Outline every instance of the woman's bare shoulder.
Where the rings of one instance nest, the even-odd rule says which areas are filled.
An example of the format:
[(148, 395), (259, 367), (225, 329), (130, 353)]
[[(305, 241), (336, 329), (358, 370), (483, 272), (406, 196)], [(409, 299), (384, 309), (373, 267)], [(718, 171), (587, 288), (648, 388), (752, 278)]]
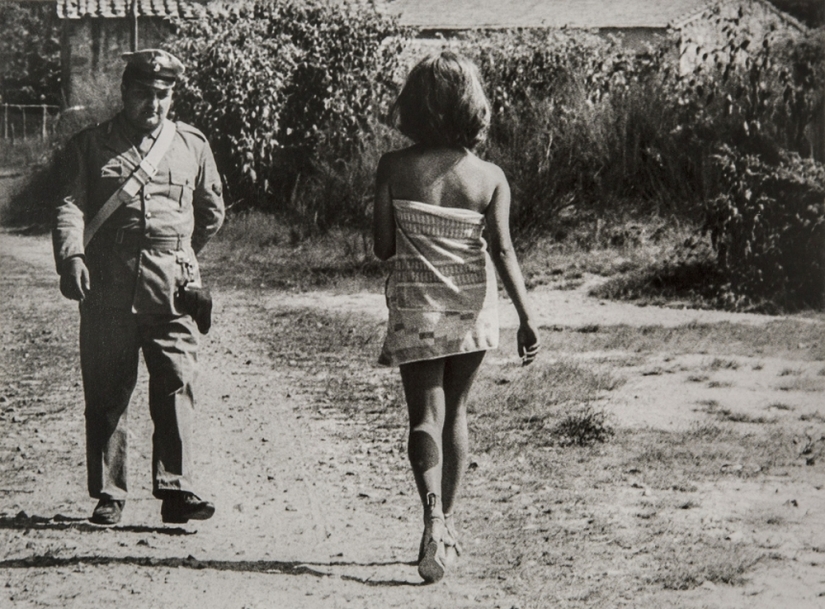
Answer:
[(492, 188), (497, 188), (499, 185), (507, 183), (506, 177), (502, 169), (494, 163), (484, 160), (472, 153), (470, 159), (474, 170), (484, 177), (485, 182)]

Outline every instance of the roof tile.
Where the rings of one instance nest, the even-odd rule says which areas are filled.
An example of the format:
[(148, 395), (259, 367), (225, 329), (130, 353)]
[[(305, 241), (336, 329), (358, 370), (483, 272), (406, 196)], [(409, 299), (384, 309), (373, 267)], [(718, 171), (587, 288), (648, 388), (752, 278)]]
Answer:
[[(131, 14), (133, 0), (57, 0), (57, 13), (60, 18), (71, 19), (78, 19), (88, 17), (119, 18)], [(136, 0), (138, 15), (150, 17), (192, 17), (198, 6), (204, 4), (206, 0)]]
[(498, 0), (388, 0), (389, 11), (397, 15), (401, 24), (426, 29), (460, 29), (533, 27), (616, 28), (664, 28), (674, 21), (707, 5), (707, 0), (509, 0), (505, 2)]

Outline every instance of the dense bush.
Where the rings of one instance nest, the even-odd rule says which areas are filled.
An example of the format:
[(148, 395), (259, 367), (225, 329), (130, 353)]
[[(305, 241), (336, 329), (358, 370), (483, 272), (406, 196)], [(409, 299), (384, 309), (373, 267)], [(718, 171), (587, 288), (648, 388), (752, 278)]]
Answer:
[[(806, 130), (822, 107), (825, 84), (825, 39), (822, 32), (794, 35), (771, 28), (760, 37), (748, 30), (741, 14), (726, 15), (715, 5), (702, 16), (723, 34), (717, 47), (691, 49), (690, 71), (679, 71), (679, 59), (671, 52), (677, 41), (668, 39), (642, 53), (630, 52), (615, 40), (597, 38), (580, 32), (495, 34), (465, 40), (464, 51), (474, 56), (484, 75), (496, 115), (485, 154), (503, 167), (513, 183), (514, 223), (522, 247), (546, 233), (564, 235), (562, 219), (571, 217), (588, 218), (627, 208), (637, 211), (662, 211), (704, 223), (719, 246), (719, 269), (727, 280), (728, 306), (739, 306), (747, 299), (784, 300), (784, 305), (821, 302), (821, 290), (808, 279), (822, 276), (821, 269), (807, 254), (794, 266), (787, 257), (777, 262), (777, 247), (800, 253), (790, 246), (809, 247), (808, 254), (825, 245), (818, 237), (821, 191), (814, 187), (822, 165), (799, 159), (812, 153)], [(762, 204), (771, 206), (770, 223), (779, 222), (774, 230), (747, 231), (747, 245), (742, 243), (747, 192), (765, 189)], [(740, 220), (730, 221), (724, 211), (738, 210)], [(755, 183), (733, 175), (735, 167)]]
[(730, 283), (729, 306), (737, 309), (742, 303), (766, 300), (782, 308), (821, 307), (825, 296), (825, 167), (809, 159), (801, 159), (798, 154), (779, 151), (779, 163), (769, 163), (756, 155), (746, 155), (724, 145), (715, 157), (727, 188), (709, 203), (706, 230), (710, 231), (713, 243), (719, 254), (719, 262)]
[(727, 306), (738, 309), (746, 303), (770, 303), (786, 308), (823, 305), (825, 238), (825, 169), (822, 164), (802, 157), (811, 153), (806, 127), (822, 109), (822, 91), (825, 84), (825, 42), (821, 32), (795, 38), (779, 36), (770, 31), (761, 41), (753, 39), (748, 31), (737, 27), (736, 16), (725, 18), (712, 8), (706, 16), (715, 20), (726, 36), (719, 48), (708, 50), (709, 62), (698, 65), (683, 88), (684, 128), (681, 134), (685, 147), (710, 152), (716, 180), (705, 202), (704, 230), (710, 232), (720, 268), (726, 279)]
[[(197, 20), (180, 21), (178, 34), (168, 47), (183, 58), (188, 66), (176, 103), (176, 114), (204, 130), (212, 143), (220, 166), (224, 171), (231, 200), (242, 206), (257, 206), (290, 213), (298, 212), (302, 218), (322, 226), (364, 222), (364, 172), (358, 169), (364, 147), (371, 147), (376, 119), (388, 101), (403, 33), (393, 20), (366, 4), (330, 3), (319, 0), (297, 3), (286, 0), (276, 0), (215, 9)], [(329, 177), (336, 179), (339, 171), (343, 181), (330, 189)], [(309, 198), (308, 191), (322, 195)]]
[(613, 208), (630, 199), (636, 208), (667, 206), (670, 212), (701, 198), (690, 170), (674, 146), (669, 132), (677, 125), (676, 104), (670, 91), (675, 59), (666, 51), (676, 42), (670, 39), (642, 54), (629, 51), (616, 39), (607, 39), (583, 32), (564, 31), (555, 33), (523, 32), (480, 36), (466, 41), (465, 51), (477, 58), (496, 113), (485, 154), (504, 168), (512, 183), (514, 195), (514, 227), (523, 239), (529, 231), (541, 233), (554, 230), (560, 211), (575, 201), (579, 210)]

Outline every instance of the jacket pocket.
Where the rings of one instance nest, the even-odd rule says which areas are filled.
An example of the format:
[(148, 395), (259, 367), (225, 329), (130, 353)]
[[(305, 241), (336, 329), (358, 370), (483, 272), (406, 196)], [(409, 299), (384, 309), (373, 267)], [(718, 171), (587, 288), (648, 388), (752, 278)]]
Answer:
[(172, 200), (177, 202), (181, 208), (188, 208), (192, 207), (194, 187), (194, 179), (184, 171), (170, 171), (170, 191), (169, 195)]

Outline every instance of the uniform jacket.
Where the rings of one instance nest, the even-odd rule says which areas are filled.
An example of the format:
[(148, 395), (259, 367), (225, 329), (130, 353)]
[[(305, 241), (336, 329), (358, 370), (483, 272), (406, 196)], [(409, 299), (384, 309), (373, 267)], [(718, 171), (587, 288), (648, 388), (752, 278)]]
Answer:
[[(69, 142), (61, 164), (62, 192), (56, 208), (53, 235), (54, 254), (58, 273), (69, 258), (82, 255), (90, 272), (91, 289), (86, 302), (108, 308), (120, 308), (143, 314), (178, 314), (173, 301), (176, 287), (183, 284), (200, 285), (200, 273), (195, 255), (221, 227), (225, 213), (220, 179), (210, 147), (202, 132), (179, 121), (175, 136), (155, 175), (132, 200), (124, 204), (105, 222), (84, 251), (83, 242), (84, 227), (139, 163), (143, 155), (138, 151), (141, 135), (133, 134), (121, 114), (112, 119), (80, 132)], [(169, 239), (163, 239), (163, 245), (152, 244), (152, 238), (177, 238), (180, 245), (169, 245)], [(140, 244), (141, 235), (147, 239)]]

